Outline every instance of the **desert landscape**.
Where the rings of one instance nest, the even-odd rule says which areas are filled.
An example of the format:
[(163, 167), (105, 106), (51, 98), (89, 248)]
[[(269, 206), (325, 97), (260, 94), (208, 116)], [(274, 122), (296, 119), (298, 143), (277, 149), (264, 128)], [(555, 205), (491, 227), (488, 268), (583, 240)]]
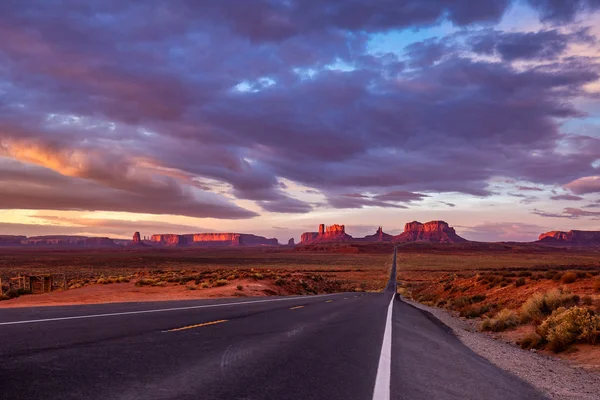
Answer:
[[(381, 227), (372, 235), (356, 239), (345, 233), (345, 225), (319, 226), (319, 231), (303, 233), (298, 245), (279, 245), (276, 240), (241, 234), (201, 234), (179, 235), (155, 234), (144, 241), (137, 231), (131, 241), (113, 241), (107, 238), (48, 238), (24, 239), (4, 238), (4, 246), (0, 248), (0, 274), (4, 287), (0, 308), (124, 302), (161, 301), (206, 298), (299, 295), (352, 292), (377, 292), (383, 290), (387, 282), (393, 249), (397, 248), (398, 278), (399, 292), (404, 298), (447, 310), (457, 317), (467, 320), (477, 330), (490, 333), (497, 338), (515, 343), (524, 349), (556, 354), (592, 369), (600, 369), (600, 352), (597, 345), (600, 326), (600, 232), (573, 231), (541, 233), (538, 241), (529, 243), (489, 243), (469, 241), (461, 237), (445, 221), (415, 222), (406, 223), (403, 233), (396, 236), (385, 234)], [(7, 287), (11, 279), (19, 276), (59, 276), (58, 288), (48, 293), (29, 295), (29, 291)]]

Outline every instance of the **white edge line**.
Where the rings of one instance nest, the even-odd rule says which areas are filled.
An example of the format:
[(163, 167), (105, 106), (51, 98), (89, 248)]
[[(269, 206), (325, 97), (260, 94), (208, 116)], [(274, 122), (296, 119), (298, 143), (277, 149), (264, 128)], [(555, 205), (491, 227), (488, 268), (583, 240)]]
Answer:
[(373, 394), (373, 400), (390, 400), (391, 373), (391, 359), (392, 337), (392, 314), (395, 295), (394, 293), (388, 307), (384, 334), (377, 372)]
[(250, 301), (214, 304), (171, 308), (133, 311), (114, 313), (96, 314), (76, 316), (43, 319), (5, 322), (0, 322), (0, 326), (25, 324), (47, 322), (69, 320), (93, 318), (116, 316), (164, 312), (186, 310), (208, 308), (212, 308), (238, 305), (253, 304), (268, 302), (286, 301), (306, 299), (310, 299), (327, 296), (339, 295), (341, 293), (333, 293), (335, 294), (330, 294), (307, 296), (301, 297), (303, 296), (289, 298)]

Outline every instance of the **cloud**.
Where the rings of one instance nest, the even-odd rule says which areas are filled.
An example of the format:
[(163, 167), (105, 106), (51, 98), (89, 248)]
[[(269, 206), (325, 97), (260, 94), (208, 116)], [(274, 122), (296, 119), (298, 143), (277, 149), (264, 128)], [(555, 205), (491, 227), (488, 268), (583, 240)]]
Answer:
[(0, 209), (13, 209), (115, 211), (157, 214), (169, 214), (216, 218), (241, 219), (255, 217), (255, 213), (244, 209), (214, 194), (199, 191), (194, 188), (181, 186), (174, 182), (165, 181), (165, 186), (158, 190), (151, 188), (138, 188), (134, 187), (129, 190), (96, 185), (84, 179), (66, 177), (46, 168), (27, 166), (17, 162), (0, 160)]
[(569, 44), (578, 42), (589, 43), (593, 43), (594, 38), (590, 36), (584, 31), (571, 34), (565, 34), (556, 29), (550, 30), (543, 30), (535, 32), (502, 32), (491, 30), (484, 31), (470, 36), (468, 40), (471, 46), (471, 50), (479, 54), (492, 55), (497, 54), (503, 59), (508, 61), (525, 60), (551, 60), (555, 59), (566, 51)]
[(556, 218), (560, 218), (577, 219), (581, 217), (600, 217), (600, 212), (596, 212), (583, 210), (578, 208), (566, 208), (560, 213), (553, 213), (535, 209), (532, 213), (543, 217)]
[(547, 228), (537, 225), (518, 222), (487, 222), (478, 225), (467, 227), (461, 227), (461, 235), (471, 240), (478, 241), (494, 242), (505, 241), (534, 241), (538, 239), (539, 234), (548, 230)]
[[(577, 101), (588, 96), (585, 86), (598, 81), (600, 68), (595, 58), (564, 57), (564, 46), (583, 41), (582, 36), (551, 30), (525, 34), (473, 29), (498, 22), (512, 2), (505, 0), (480, 2), (447, 0), (395, 2), (348, 1), (267, 1), (193, 2), (177, 0), (160, 5), (93, 0), (84, 7), (65, 7), (59, 2), (42, 2), (34, 8), (26, 2), (1, 3), (0, 86), (5, 102), (0, 109), (0, 155), (15, 162), (3, 168), (0, 208), (121, 211), (238, 219), (258, 215), (235, 204), (235, 199), (251, 201), (268, 213), (306, 213), (321, 207), (347, 208), (374, 207), (402, 208), (425, 197), (419, 193), (455, 192), (489, 197), (488, 181), (497, 176), (529, 181), (533, 185), (562, 185), (595, 175), (599, 139), (569, 136), (560, 131), (563, 121), (586, 117)], [(371, 52), (372, 34), (429, 27), (444, 21), (492, 41), (492, 49), (503, 57), (489, 62), (456, 49), (452, 37), (409, 43), (406, 55)], [(325, 206), (294, 197), (291, 185), (281, 185), (282, 178), (326, 198)], [(515, 66), (507, 60), (544, 59), (544, 64)], [(535, 6), (545, 10), (551, 7), (540, 3)]]
[(557, 195), (550, 197), (550, 199), (555, 200), (563, 200), (574, 201), (583, 200), (583, 197), (569, 194), (560, 194), (562, 195)]
[(595, 193), (600, 192), (600, 176), (588, 176), (579, 178), (565, 185), (565, 189), (566, 188), (577, 194), (582, 194)]
[(544, 189), (536, 187), (526, 186), (517, 186), (517, 190), (524, 191), (543, 191)]
[(539, 11), (542, 21), (547, 22), (563, 23), (573, 20), (577, 14), (587, 12), (592, 12), (600, 8), (600, 3), (596, 0), (528, 0), (528, 3)]

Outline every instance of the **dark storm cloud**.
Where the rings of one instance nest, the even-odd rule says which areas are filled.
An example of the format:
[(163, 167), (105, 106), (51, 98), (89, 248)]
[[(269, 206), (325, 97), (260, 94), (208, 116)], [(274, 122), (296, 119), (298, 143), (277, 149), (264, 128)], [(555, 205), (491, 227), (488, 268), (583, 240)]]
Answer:
[[(488, 179), (502, 175), (539, 184), (563, 184), (596, 174), (597, 138), (576, 139), (560, 134), (560, 120), (585, 116), (571, 101), (585, 94), (581, 87), (599, 78), (595, 59), (555, 59), (565, 44), (580, 38), (548, 31), (520, 38), (531, 45), (528, 51), (509, 47), (517, 39), (496, 31), (492, 48), (509, 58), (545, 58), (546, 65), (517, 70), (505, 62), (487, 63), (460, 56), (442, 39), (408, 45), (406, 60), (395, 54), (369, 54), (369, 34), (397, 29), (427, 27), (445, 19), (458, 26), (497, 22), (509, 5), (509, 0), (480, 2), (448, 0), (390, 2), (352, 1), (195, 1), (133, 3), (112, 1), (14, 2), (0, 4), (0, 93), (8, 100), (0, 106), (0, 156), (39, 166), (33, 173), (25, 166), (12, 169), (21, 176), (20, 185), (3, 184), (2, 208), (40, 208), (127, 211), (225, 218), (248, 218), (257, 214), (234, 205), (219, 193), (255, 202), (266, 212), (306, 213), (318, 206), (290, 197), (280, 177), (302, 184), (323, 195), (331, 208), (402, 207), (425, 197), (418, 192), (459, 192), (479, 196), (489, 196)], [(573, 152), (556, 151), (560, 142), (569, 144)], [(370, 193), (367, 197), (346, 195)]]
[(567, 22), (573, 20), (578, 13), (585, 12), (592, 12), (600, 8), (600, 0), (528, 0), (528, 3), (539, 11), (542, 21), (553, 22)]
[(535, 32), (500, 32), (492, 30), (482, 32), (474, 35), (469, 38), (469, 42), (473, 51), (480, 54), (492, 55), (497, 54), (503, 59), (508, 61), (538, 59), (539, 60), (552, 60), (564, 53), (570, 43), (579, 42), (594, 43), (594, 38), (590, 36), (584, 31), (572, 34), (564, 34), (555, 29)]

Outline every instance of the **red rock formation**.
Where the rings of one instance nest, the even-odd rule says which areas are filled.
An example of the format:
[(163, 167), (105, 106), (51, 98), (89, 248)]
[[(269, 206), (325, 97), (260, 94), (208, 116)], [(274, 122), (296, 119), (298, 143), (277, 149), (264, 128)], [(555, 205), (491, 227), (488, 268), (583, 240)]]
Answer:
[(17, 246), (23, 244), (21, 243), (27, 239), (27, 238), (28, 237), (24, 236), (2, 235), (0, 235), (0, 246)]
[(293, 246), (295, 245), (295, 241), (294, 238), (290, 238), (288, 242), (288, 246)]
[(457, 235), (454, 229), (449, 226), (445, 221), (431, 221), (424, 224), (414, 221), (406, 224), (403, 233), (394, 237), (393, 242), (419, 242), (417, 241), (440, 243), (452, 243), (465, 242), (466, 240)]
[(263, 237), (250, 234), (228, 233), (201, 233), (197, 234), (188, 234), (182, 235), (166, 234), (152, 235), (151, 241), (158, 244), (166, 246), (232, 246), (243, 245), (247, 246), (268, 245), (278, 245), (277, 239), (268, 239)]
[(135, 232), (133, 236), (132, 243), (132, 244), (137, 245), (141, 244), (142, 243), (141, 236), (139, 232)]
[(301, 244), (306, 244), (313, 241), (314, 240), (319, 237), (319, 233), (317, 232), (306, 232), (301, 235)]
[(110, 247), (115, 246), (114, 240), (104, 237), (95, 237), (73, 236), (39, 236), (37, 237), (30, 237), (22, 241), (22, 244), (30, 246), (60, 246), (83, 247)]
[(590, 231), (572, 230), (567, 232), (559, 231), (553, 231), (544, 233), (539, 236), (539, 241), (544, 243), (553, 244), (561, 244), (559, 243), (575, 245), (600, 245), (600, 231)]
[(360, 241), (373, 242), (388, 242), (392, 241), (393, 237), (392, 235), (387, 234), (383, 232), (382, 227), (379, 227), (375, 234), (366, 236)]
[(346, 234), (344, 225), (339, 225), (335, 224), (327, 227), (322, 223), (319, 227), (319, 232), (306, 232), (302, 234), (301, 239), (301, 244), (309, 244), (327, 242), (333, 242), (348, 241), (352, 239), (352, 237)]

